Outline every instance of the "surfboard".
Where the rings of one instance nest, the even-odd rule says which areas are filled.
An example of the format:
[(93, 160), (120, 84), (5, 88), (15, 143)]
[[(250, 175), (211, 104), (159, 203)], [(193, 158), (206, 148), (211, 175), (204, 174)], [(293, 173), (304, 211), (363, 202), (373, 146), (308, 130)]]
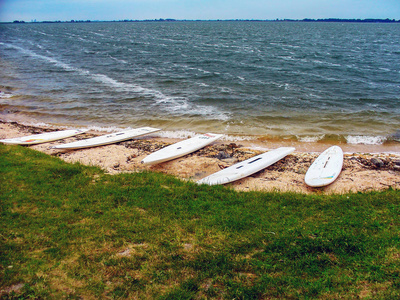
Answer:
[(109, 134), (87, 139), (69, 143), (58, 145), (51, 148), (55, 149), (77, 149), (93, 147), (111, 144), (131, 139), (140, 136), (156, 132), (162, 129), (148, 127), (144, 127), (140, 128), (122, 131), (115, 133)]
[(168, 161), (188, 154), (198, 150), (210, 144), (218, 139), (222, 137), (222, 134), (217, 134), (208, 133), (200, 135), (194, 137), (171, 145), (161, 149), (149, 155), (142, 160), (142, 164), (156, 164)]
[(39, 134), (20, 137), (8, 139), (4, 139), (0, 140), (0, 142), (8, 144), (29, 145), (31, 145), (50, 142), (70, 137), (86, 132), (87, 130), (78, 129), (76, 130), (68, 130), (49, 132)]
[(342, 149), (338, 146), (332, 146), (320, 154), (317, 158), (312, 164), (308, 170), (305, 176), (305, 183), (312, 187), (322, 187), (330, 184), (336, 180), (340, 173), (342, 169), (343, 163), (343, 153)]
[(293, 152), (296, 149), (292, 147), (282, 147), (275, 149), (256, 156), (242, 162), (241, 162), (210, 175), (196, 182), (199, 184), (203, 184), (214, 185), (224, 184), (241, 179), (248, 176), (253, 174), (275, 163), (289, 154)]

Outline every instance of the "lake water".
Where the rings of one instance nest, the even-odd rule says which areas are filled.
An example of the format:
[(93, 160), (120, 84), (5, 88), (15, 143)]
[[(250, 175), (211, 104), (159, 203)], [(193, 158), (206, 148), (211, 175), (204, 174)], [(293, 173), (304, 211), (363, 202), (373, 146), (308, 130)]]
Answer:
[(105, 128), (122, 128), (144, 126), (158, 127), (167, 131), (210, 132), (242, 136), (255, 136), (267, 139), (287, 139), (304, 142), (327, 141), (360, 144), (382, 144), (391, 142), (390, 135), (400, 131), (400, 24), (273, 22), (215, 22), (151, 22), (117, 23), (0, 24), (0, 118), (4, 120), (16, 116), (21, 120), (37, 123)]

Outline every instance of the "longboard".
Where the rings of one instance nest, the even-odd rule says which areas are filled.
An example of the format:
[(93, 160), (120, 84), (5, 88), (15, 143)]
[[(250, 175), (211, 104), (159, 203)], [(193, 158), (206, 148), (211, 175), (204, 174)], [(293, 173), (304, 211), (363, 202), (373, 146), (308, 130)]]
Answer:
[(305, 183), (312, 187), (322, 187), (328, 185), (332, 183), (336, 180), (340, 173), (342, 169), (343, 163), (343, 153), (342, 149), (338, 146), (332, 146), (321, 153), (318, 157), (313, 163), (308, 170), (305, 176)]
[(0, 140), (0, 142), (8, 144), (29, 145), (31, 145), (50, 142), (70, 137), (86, 132), (88, 130), (83, 130), (80, 129), (76, 130), (67, 130), (50, 132), (27, 136)]
[(264, 153), (224, 169), (220, 171), (210, 175), (196, 182), (199, 184), (204, 184), (213, 185), (224, 184), (244, 178), (257, 172), (271, 165), (293, 152), (296, 149), (292, 147), (281, 147)]
[(142, 164), (156, 164), (164, 162), (180, 157), (198, 150), (210, 144), (223, 136), (219, 134), (206, 133), (206, 134), (199, 135), (194, 137), (171, 145), (161, 149), (149, 155), (142, 160)]
[(133, 129), (105, 135), (78, 141), (59, 145), (52, 147), (54, 149), (77, 149), (93, 147), (111, 144), (131, 139), (140, 136), (156, 132), (162, 129), (147, 127)]

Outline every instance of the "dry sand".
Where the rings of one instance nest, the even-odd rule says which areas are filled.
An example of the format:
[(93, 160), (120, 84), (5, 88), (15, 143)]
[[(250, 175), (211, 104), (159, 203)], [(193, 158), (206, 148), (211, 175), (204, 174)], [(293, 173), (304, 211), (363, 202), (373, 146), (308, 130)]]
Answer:
[[(60, 158), (67, 162), (79, 162), (85, 165), (99, 166), (111, 174), (149, 170), (173, 175), (179, 178), (190, 180), (197, 180), (238, 162), (259, 154), (267, 149), (271, 149), (281, 146), (294, 146), (279, 142), (272, 144), (258, 144), (262, 151), (251, 148), (252, 142), (241, 142), (219, 141), (205, 148), (194, 153), (172, 161), (152, 166), (145, 166), (140, 162), (145, 156), (165, 146), (180, 140), (176, 139), (158, 138), (158, 133), (121, 143), (93, 148), (69, 151), (50, 149), (51, 146), (66, 142), (70, 142), (103, 134), (98, 132), (90, 132), (78, 136), (55, 142), (30, 146), (34, 149)], [(338, 179), (332, 184), (323, 188), (310, 188), (304, 182), (304, 177), (308, 168), (314, 160), (328, 145), (314, 145), (317, 152), (304, 151), (304, 145), (296, 145), (297, 151), (264, 170), (246, 178), (228, 185), (238, 191), (281, 191), (286, 192), (340, 194), (350, 192), (362, 192), (384, 190), (390, 188), (400, 189), (400, 155), (387, 153), (375, 154), (363, 154), (357, 153), (345, 154), (343, 169)], [(16, 123), (0, 122), (0, 139), (17, 137), (55, 130), (54, 128), (27, 126)]]

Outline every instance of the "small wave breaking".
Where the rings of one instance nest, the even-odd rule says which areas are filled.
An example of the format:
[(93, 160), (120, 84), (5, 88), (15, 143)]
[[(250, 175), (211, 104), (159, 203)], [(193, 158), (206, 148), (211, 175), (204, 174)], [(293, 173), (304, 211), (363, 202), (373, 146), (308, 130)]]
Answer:
[(324, 139), (325, 135), (324, 133), (323, 135), (309, 136), (296, 136), (299, 142), (310, 143), (317, 142)]
[(1, 45), (17, 50), (29, 56), (46, 61), (68, 72), (75, 72), (82, 76), (88, 77), (97, 82), (106, 85), (115, 89), (119, 92), (128, 92), (138, 94), (142, 97), (151, 98), (155, 101), (151, 104), (164, 111), (171, 112), (177, 114), (189, 113), (192, 114), (200, 115), (206, 118), (218, 119), (224, 121), (229, 118), (226, 113), (213, 106), (207, 106), (190, 103), (185, 97), (178, 97), (168, 96), (157, 90), (147, 88), (134, 84), (121, 82), (106, 75), (105, 74), (93, 73), (88, 70), (76, 67), (58, 60), (54, 58), (36, 53), (34, 51), (18, 46), (7, 43), (0, 42)]
[(372, 145), (382, 145), (387, 139), (387, 137), (381, 136), (374, 136), (356, 135), (350, 135), (346, 137), (345, 138), (348, 144), (352, 144), (357, 145), (355, 144)]

